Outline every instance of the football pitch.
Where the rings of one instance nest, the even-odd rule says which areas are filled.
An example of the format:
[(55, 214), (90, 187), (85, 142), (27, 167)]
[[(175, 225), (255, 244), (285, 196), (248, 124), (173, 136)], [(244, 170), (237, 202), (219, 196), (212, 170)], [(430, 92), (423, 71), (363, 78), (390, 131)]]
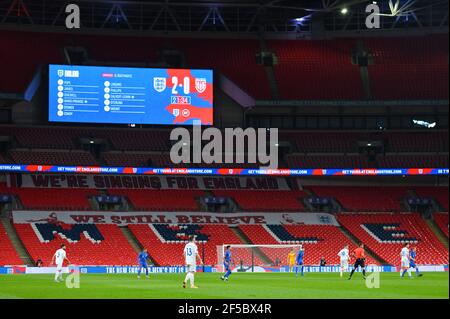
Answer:
[(35, 299), (258, 299), (362, 299), (436, 299), (449, 298), (449, 273), (425, 273), (423, 277), (400, 278), (398, 273), (380, 273), (380, 287), (368, 289), (360, 273), (356, 273), (351, 281), (347, 280), (347, 276), (341, 279), (337, 273), (308, 273), (303, 277), (297, 277), (293, 274), (279, 273), (234, 273), (229, 282), (222, 282), (218, 273), (197, 273), (196, 278), (196, 284), (200, 289), (182, 289), (182, 282), (185, 274), (154, 274), (148, 279), (144, 276), (138, 280), (135, 275), (127, 274), (113, 274), (109, 275), (85, 274), (80, 275), (80, 288), (67, 288), (65, 282), (57, 283), (53, 282), (53, 275), (0, 275), (0, 299), (30, 298)]

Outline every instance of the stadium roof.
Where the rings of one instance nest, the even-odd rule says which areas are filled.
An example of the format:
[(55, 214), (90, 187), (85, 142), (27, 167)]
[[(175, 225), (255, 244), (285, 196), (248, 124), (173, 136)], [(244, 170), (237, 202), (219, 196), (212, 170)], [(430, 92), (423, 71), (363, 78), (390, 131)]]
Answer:
[[(193, 0), (149, 0), (145, 1), (127, 0), (77, 0), (82, 14), (81, 19), (83, 27), (98, 29), (102, 28), (146, 31), (183, 32), (225, 32), (244, 33), (265, 31), (277, 33), (290, 32), (311, 32), (313, 20), (320, 25), (321, 29), (329, 31), (344, 30), (365, 30), (366, 6), (374, 2), (378, 4), (383, 14), (383, 28), (395, 29), (437, 27), (448, 26), (448, 0), (380, 0), (376, 1), (360, 0)], [(0, 27), (7, 25), (42, 25), (54, 27), (64, 26), (66, 0), (5, 0), (0, 2)]]

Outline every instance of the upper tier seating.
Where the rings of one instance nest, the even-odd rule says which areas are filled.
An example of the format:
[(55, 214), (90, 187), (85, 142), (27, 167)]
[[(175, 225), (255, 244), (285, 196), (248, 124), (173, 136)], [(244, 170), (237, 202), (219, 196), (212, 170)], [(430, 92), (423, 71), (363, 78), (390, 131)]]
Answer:
[(352, 65), (351, 60), (351, 53), (355, 46), (355, 40), (344, 39), (323, 41), (315, 40), (310, 41), (298, 40), (278, 40), (268, 41), (269, 48), (276, 53), (279, 64), (274, 66), (276, 79), (279, 85), (280, 94), (283, 99), (329, 99), (333, 100), (338, 99), (364, 99), (363, 89), (358, 66)]
[(358, 212), (368, 211), (375, 212), (398, 211), (402, 211), (401, 202), (407, 195), (407, 189), (403, 187), (363, 187), (341, 186), (314, 186), (309, 188), (317, 195), (323, 197), (333, 197), (341, 204), (345, 211), (354, 211)]
[(8, 163), (8, 162), (1, 153), (0, 156), (0, 164), (4, 164)]
[(374, 65), (369, 65), (369, 75), (374, 98), (379, 99), (448, 99), (449, 95), (448, 60), (448, 35), (435, 35), (418, 38), (372, 38), (364, 40), (366, 47), (373, 54), (374, 60)]
[(407, 153), (415, 152), (419, 153), (428, 152), (449, 152), (449, 142), (448, 131), (438, 131), (436, 132), (392, 132), (385, 135), (388, 143), (387, 150), (388, 152)]
[(305, 155), (293, 154), (286, 156), (286, 161), (289, 168), (316, 168), (314, 169), (323, 168), (368, 168), (373, 167), (373, 163), (369, 163), (366, 156), (358, 155)]
[(214, 68), (215, 71), (219, 71), (239, 86), (250, 95), (257, 99), (271, 99), (269, 84), (264, 67), (256, 64), (256, 54), (260, 52), (259, 41), (250, 39), (242, 40), (220, 39), (221, 40), (203, 39), (198, 40), (188, 39), (177, 39), (175, 45), (185, 53), (188, 66), (194, 68)]
[(72, 225), (62, 224), (59, 225), (42, 223), (44, 224), (16, 224), (14, 225), (19, 236), (34, 261), (40, 258), (45, 266), (49, 265), (53, 255), (62, 243), (67, 246), (67, 256), (72, 265), (137, 265), (137, 255), (117, 225), (93, 224), (76, 224)]
[(448, 131), (422, 132), (398, 132), (394, 131), (386, 132), (375, 132), (371, 133), (363, 132), (302, 132), (279, 131), (279, 139), (283, 141), (289, 141), (295, 148), (295, 152), (300, 153), (358, 153), (358, 142), (370, 142), (379, 141), (385, 144), (385, 151), (395, 153), (415, 153), (438, 152), (448, 152), (449, 146)]
[[(123, 128), (111, 129), (105, 129), (97, 128), (93, 129), (79, 128), (49, 127), (23, 127), (0, 125), (0, 136), (7, 136), (14, 137), (19, 148), (44, 149), (80, 149), (77, 140), (81, 138), (92, 139), (96, 138), (108, 140), (112, 146), (111, 150), (135, 152), (139, 154), (146, 152), (154, 152), (149, 155), (145, 154), (155, 162), (168, 162), (169, 156), (168, 152), (171, 147), (168, 130), (128, 129)], [(394, 131), (384, 132), (342, 132), (338, 131), (326, 132), (312, 132), (279, 131), (279, 140), (290, 142), (294, 148), (293, 153), (344, 153), (348, 154), (358, 153), (358, 142), (367, 142), (380, 141), (384, 143), (386, 152), (391, 153), (446, 153), (449, 149), (448, 131), (421, 131), (399, 132)], [(114, 160), (115, 153), (110, 153), (104, 153), (107, 160)]]
[(420, 216), (419, 214), (338, 214), (338, 221), (342, 225), (369, 248), (390, 264), (400, 267), (400, 252), (402, 247), (405, 242), (409, 242), (413, 246), (417, 247), (417, 264), (448, 264), (448, 251), (438, 239)]
[(109, 189), (108, 193), (112, 195), (121, 195), (126, 196), (136, 210), (161, 211), (198, 211), (199, 207), (196, 201), (196, 198), (206, 195), (203, 191), (197, 190), (153, 190), (131, 189)]
[[(150, 65), (159, 61), (158, 52), (166, 48), (178, 50), (185, 54), (187, 67), (213, 69), (224, 74), (243, 89), (256, 98), (270, 99), (270, 91), (264, 67), (256, 64), (255, 56), (259, 51), (259, 44), (257, 40), (174, 39), (165, 41), (161, 38), (143, 38), (85, 35), (73, 35), (69, 44), (64, 35), (59, 34), (1, 31), (0, 37), (4, 46), (10, 49), (0, 51), (0, 66), (7, 76), (0, 79), (0, 87), (2, 91), (17, 93), (23, 92), (39, 66), (51, 63), (58, 64), (65, 63), (60, 49), (66, 45), (73, 46), (82, 46), (87, 49), (90, 60), (103, 62), (138, 63), (142, 65)], [(116, 50), (115, 45), (120, 42), (128, 50)], [(228, 49), (233, 46), (233, 50)], [(240, 67), (245, 64), (245, 68)]]
[(376, 157), (377, 163), (379, 168), (443, 168), (448, 167), (449, 163), (449, 159), (448, 155), (424, 154), (386, 154), (385, 156), (379, 155)]
[(10, 240), (2, 223), (0, 221), (0, 266), (11, 265), (22, 265), (23, 263), (15, 249), (12, 244)]
[(103, 153), (102, 156), (108, 166), (129, 167), (153, 167), (150, 163), (154, 163), (151, 160), (153, 154), (147, 153), (139, 153), (110, 152), (106, 153)]
[(305, 208), (300, 199), (308, 196), (304, 191), (264, 191), (242, 190), (244, 191), (215, 190), (213, 192), (215, 196), (222, 197), (227, 197), (231, 198), (239, 205), (241, 209), (248, 211), (267, 211), (271, 212), (284, 211), (305, 211)]
[(98, 166), (98, 164), (94, 157), (90, 152), (82, 151), (72, 151), (68, 152), (58, 151), (22, 150), (11, 150), (9, 154), (15, 163), (25, 164), (46, 165), (52, 165), (56, 164), (61, 165), (71, 165), (94, 166)]
[[(61, 48), (65, 46), (82, 46), (86, 48), (91, 61), (126, 63), (143, 66), (151, 66), (161, 62), (158, 53), (163, 49), (178, 50), (184, 54), (186, 67), (214, 69), (228, 77), (245, 91), (257, 99), (268, 99), (272, 98), (267, 75), (264, 67), (256, 63), (255, 55), (261, 51), (258, 40), (248, 39), (243, 40), (221, 39), (184, 39), (138, 38), (118, 36), (72, 35), (69, 42), (63, 34), (0, 31), (1, 44), (9, 49), (0, 51), (0, 66), (5, 76), (0, 79), (0, 87), (3, 92), (23, 93), (39, 66), (44, 66), (49, 63), (62, 64), (64, 60)], [(358, 66), (352, 64), (351, 59), (352, 52), (356, 47), (357, 39), (335, 39), (331, 40), (268, 40), (268, 49), (276, 54), (278, 64), (274, 64), (275, 76), (282, 99), (364, 99), (364, 92)], [(369, 66), (369, 75), (373, 98), (379, 99), (448, 99), (448, 42), (447, 35), (434, 35), (417, 38), (372, 38), (363, 40), (365, 46), (373, 55), (374, 64)], [(115, 46), (119, 42), (128, 50), (114, 50)]]

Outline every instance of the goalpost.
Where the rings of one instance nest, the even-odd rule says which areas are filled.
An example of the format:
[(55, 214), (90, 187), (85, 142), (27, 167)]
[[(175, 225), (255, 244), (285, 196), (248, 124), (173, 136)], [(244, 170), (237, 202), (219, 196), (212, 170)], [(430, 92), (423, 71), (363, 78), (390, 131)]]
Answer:
[(223, 273), (225, 271), (224, 258), (225, 251), (227, 246), (231, 246), (232, 262), (232, 269), (237, 269), (238, 272), (258, 272), (262, 268), (273, 267), (278, 268), (282, 271), (284, 270), (282, 266), (286, 266), (288, 255), (293, 249), (297, 255), (299, 250), (300, 244), (261, 245), (239, 244), (225, 244), (217, 246), (218, 269), (222, 269)]

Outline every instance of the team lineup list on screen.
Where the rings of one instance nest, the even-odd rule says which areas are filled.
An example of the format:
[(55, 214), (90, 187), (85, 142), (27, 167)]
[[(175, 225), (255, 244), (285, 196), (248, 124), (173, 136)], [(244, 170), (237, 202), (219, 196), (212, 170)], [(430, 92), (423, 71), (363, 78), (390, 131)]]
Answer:
[(49, 122), (130, 124), (189, 125), (195, 123), (206, 125), (213, 125), (213, 70), (169, 69), (131, 68), (116, 67), (49, 65)]

